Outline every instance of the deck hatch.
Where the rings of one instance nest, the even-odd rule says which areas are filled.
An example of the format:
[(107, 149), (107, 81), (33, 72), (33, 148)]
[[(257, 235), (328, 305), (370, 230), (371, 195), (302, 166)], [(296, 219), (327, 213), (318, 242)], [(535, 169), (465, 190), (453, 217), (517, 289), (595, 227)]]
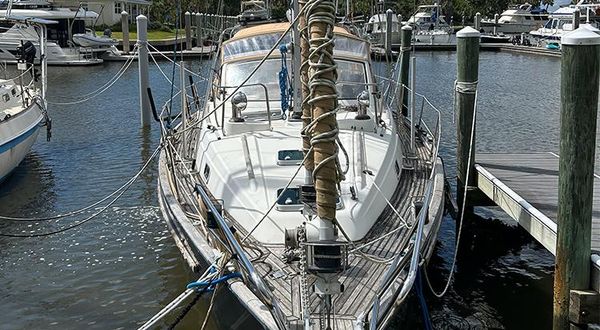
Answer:
[[(283, 212), (299, 212), (303, 210), (304, 206), (301, 201), (300, 196), (300, 187), (294, 187), (292, 188), (287, 188), (284, 192), (284, 188), (277, 189), (277, 196), (280, 196), (277, 200), (276, 207), (277, 210)], [(343, 208), (343, 202), (338, 195), (336, 203), (336, 208), (339, 210)]]
[(300, 165), (301, 164), (304, 157), (303, 151), (301, 150), (279, 150), (278, 153), (277, 165), (282, 166), (296, 165)]

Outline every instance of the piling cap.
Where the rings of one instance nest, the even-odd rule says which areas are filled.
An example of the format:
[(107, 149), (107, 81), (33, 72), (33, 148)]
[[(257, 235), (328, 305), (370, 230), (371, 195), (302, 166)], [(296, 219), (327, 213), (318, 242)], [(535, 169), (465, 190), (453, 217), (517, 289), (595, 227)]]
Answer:
[(579, 26), (582, 28), (584, 28), (600, 35), (600, 29), (598, 29), (592, 25), (588, 23), (586, 23)]
[(188, 11), (187, 11), (183, 14), (187, 16), (191, 15), (192, 14)]
[(600, 45), (600, 35), (594, 32), (589, 29), (584, 27), (579, 28), (566, 34), (561, 37), (561, 45)]
[(394, 12), (390, 9), (387, 9), (386, 11), (386, 15), (388, 13), (392, 13)]
[(473, 28), (468, 26), (462, 29), (456, 33), (456, 37), (459, 38), (478, 38), (481, 36), (480, 32)]
[(127, 11), (123, 11), (122, 10), (121, 15), (128, 15), (128, 12)]
[(414, 29), (409, 25), (403, 25), (401, 29), (405, 31), (409, 30), (411, 31)]

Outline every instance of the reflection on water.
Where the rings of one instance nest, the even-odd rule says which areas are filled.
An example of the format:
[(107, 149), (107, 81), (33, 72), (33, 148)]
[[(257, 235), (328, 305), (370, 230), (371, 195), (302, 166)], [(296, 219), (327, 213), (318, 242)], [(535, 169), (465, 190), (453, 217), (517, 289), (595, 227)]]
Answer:
[[(156, 196), (156, 165), (153, 164), (120, 200), (95, 220), (73, 230), (50, 237), (27, 239), (0, 238), (0, 314), (5, 328), (132, 328), (149, 318), (183, 290), (187, 282), (194, 280), (161, 219)], [(54, 122), (52, 142), (46, 142), (43, 133), (24, 162), (0, 189), (0, 214), (27, 216), (44, 216), (63, 212), (90, 204), (118, 188), (134, 175), (158, 145), (159, 129), (143, 130), (139, 128), (137, 70), (133, 67), (105, 94), (81, 105), (49, 107)], [(551, 322), (553, 257), (499, 211), (477, 209), (479, 215), (466, 220), (473, 224), (473, 234), (463, 237), (454, 283), (447, 295), (441, 300), (426, 292), (435, 328), (441, 329), (518, 328), (548, 328)], [(500, 53), (482, 53), (477, 135), (478, 151), (556, 151), (558, 146), (559, 59)], [(451, 53), (418, 53), (418, 91), (426, 95), (443, 110), (443, 133), (442, 151), (449, 177), (454, 177), (455, 129), (452, 120), (452, 88), (455, 77), (455, 55)], [(121, 63), (107, 63), (101, 66), (86, 68), (49, 68), (50, 101), (72, 100), (101, 86), (119, 70)], [(434, 287), (439, 291), (448, 275), (453, 256), (455, 240), (455, 223), (447, 217), (441, 227), (438, 245), (428, 269)], [(90, 211), (76, 218), (44, 223), (0, 223), (1, 232), (46, 232), (72, 223), (94, 212)], [(396, 324), (409, 328), (421, 328), (421, 316), (416, 299), (411, 297), (404, 314), (397, 317)], [(153, 68), (150, 74), (156, 104), (161, 105), (171, 92), (160, 72)], [(198, 327), (208, 302), (202, 301), (184, 321), (184, 327)], [(205, 73), (209, 69), (199, 61), (191, 65)], [(163, 63), (164, 72), (172, 72), (169, 64)], [(375, 69), (385, 73), (385, 67)]]

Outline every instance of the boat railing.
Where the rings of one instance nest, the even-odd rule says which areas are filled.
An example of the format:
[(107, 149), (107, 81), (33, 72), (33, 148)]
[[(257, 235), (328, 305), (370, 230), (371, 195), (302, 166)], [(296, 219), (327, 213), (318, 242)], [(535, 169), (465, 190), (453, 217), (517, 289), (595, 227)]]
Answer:
[[(280, 329), (286, 329), (285, 315), (271, 290), (256, 271), (252, 263), (236, 237), (227, 221), (215, 205), (216, 201), (210, 196), (203, 184), (198, 182), (198, 177), (194, 175), (193, 165), (184, 160), (177, 147), (178, 143), (169, 139), (165, 139), (167, 159), (173, 171), (170, 176), (173, 189), (181, 200), (186, 204), (192, 206), (196, 213), (184, 212), (193, 219), (197, 218), (201, 214), (199, 202), (206, 207), (216, 225), (215, 229), (208, 229), (205, 225), (203, 230), (211, 230), (216, 240), (220, 242), (230, 255), (230, 261), (236, 262), (240, 269), (246, 285), (269, 310), (275, 322)], [(195, 192), (199, 199), (191, 194)], [(166, 130), (166, 126), (161, 129)]]
[[(427, 161), (430, 165), (430, 171), (427, 184), (423, 196), (422, 207), (415, 216), (416, 225), (416, 231), (413, 224), (411, 235), (415, 238), (402, 249), (406, 253), (399, 253), (392, 261), (371, 303), (371, 307), (367, 314), (361, 316), (362, 320), (370, 318), (370, 329), (377, 329), (381, 322), (389, 313), (382, 311), (380, 304), (385, 295), (390, 293), (389, 289), (408, 264), (409, 268), (401, 290), (393, 292), (396, 302), (403, 301), (407, 296), (416, 278), (421, 261), (421, 248), (424, 238), (423, 234), (429, 213), (429, 208), (435, 192), (436, 177), (440, 167), (436, 166), (441, 138), (441, 111), (435, 106), (423, 95), (415, 92), (409, 87), (389, 78), (384, 78), (384, 87), (386, 98), (384, 104), (390, 109), (401, 109), (405, 96), (415, 95), (409, 99), (408, 109), (420, 103), (421, 109), (418, 119), (413, 122), (406, 118), (407, 123), (414, 126), (425, 136), (424, 143), (430, 152)], [(433, 122), (428, 125), (423, 115), (426, 108), (431, 110), (430, 116), (426, 116)], [(400, 111), (395, 111), (398, 119), (403, 116)], [(386, 93), (393, 90), (393, 93)], [(433, 130), (430, 128), (435, 125)]]
[[(243, 85), (243, 87), (262, 87), (265, 95), (266, 108), (268, 124), (269, 124), (269, 129), (272, 129), (272, 117), (269, 98), (268, 90), (265, 84), (261, 83), (248, 83)], [(240, 86), (233, 86), (219, 85), (214, 87), (221, 91), (225, 91), (228, 89), (235, 89)], [(225, 111), (226, 109), (224, 104), (221, 108), (221, 127), (224, 127), (225, 115)], [(248, 102), (252, 102), (250, 99)]]
[(232, 258), (236, 259), (246, 275), (246, 279), (250, 282), (265, 304), (271, 309), (271, 313), (278, 326), (282, 329), (286, 329), (285, 320), (285, 315), (282, 311), (273, 293), (265, 283), (255, 269), (251, 261), (247, 256), (245, 252), (228, 225), (226, 221), (216, 207), (210, 197), (201, 184), (197, 184), (195, 190), (208, 208), (216, 221), (220, 231), (222, 232), (232, 252)]

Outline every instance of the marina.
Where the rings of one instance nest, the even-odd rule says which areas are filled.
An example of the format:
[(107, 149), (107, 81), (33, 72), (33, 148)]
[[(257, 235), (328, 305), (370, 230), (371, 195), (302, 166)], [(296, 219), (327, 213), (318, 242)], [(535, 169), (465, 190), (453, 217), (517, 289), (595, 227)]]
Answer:
[[(550, 328), (567, 309), (567, 322), (597, 326), (600, 279), (600, 220), (593, 200), (565, 200), (565, 187), (579, 191), (581, 185), (558, 184), (565, 170), (558, 153), (585, 169), (569, 176), (592, 181), (600, 165), (596, 144), (587, 142), (586, 158), (565, 152), (558, 114), (565, 115), (564, 83), (565, 57), (575, 59), (569, 70), (600, 62), (578, 62), (577, 43), (566, 43), (562, 52), (522, 45), (480, 43), (480, 32), (468, 27), (455, 34), (457, 45), (423, 45), (412, 38), (414, 29), (401, 28), (402, 47), (394, 54), (388, 38), (374, 56), (365, 38), (350, 26), (332, 25), (322, 39), (307, 38), (308, 44), (336, 39), (324, 56), (297, 53), (305, 46), (293, 24), (307, 24), (292, 14), (287, 22), (264, 22), (256, 18), (271, 15), (260, 0), (251, 2), (242, 25), (225, 28), (214, 47), (197, 40), (199, 27), (185, 29), (186, 49), (160, 50), (147, 41), (147, 17), (136, 16), (138, 41), (121, 42), (123, 49), (97, 66), (48, 68), (48, 92), (42, 96), (53, 119), (52, 134), (40, 134), (28, 155), (0, 187), (0, 277), (5, 280), (0, 301), (7, 328), (239, 328), (297, 329), (454, 328)], [(590, 223), (574, 231), (557, 229), (567, 202), (590, 211)], [(574, 284), (554, 275), (556, 266), (581, 275), (583, 257), (590, 276)], [(577, 100), (597, 109), (598, 72), (585, 79), (596, 88)], [(596, 141), (595, 127), (575, 130), (570, 141)], [(596, 49), (597, 34), (581, 27), (577, 32)], [(558, 313), (556, 300), (563, 287), (571, 298)], [(589, 247), (581, 240), (563, 237), (589, 231)], [(15, 77), (20, 71), (8, 64), (4, 76)], [(311, 69), (303, 74), (298, 63), (311, 60)], [(182, 21), (201, 15), (180, 12)], [(337, 74), (327, 75), (335, 58)]]

